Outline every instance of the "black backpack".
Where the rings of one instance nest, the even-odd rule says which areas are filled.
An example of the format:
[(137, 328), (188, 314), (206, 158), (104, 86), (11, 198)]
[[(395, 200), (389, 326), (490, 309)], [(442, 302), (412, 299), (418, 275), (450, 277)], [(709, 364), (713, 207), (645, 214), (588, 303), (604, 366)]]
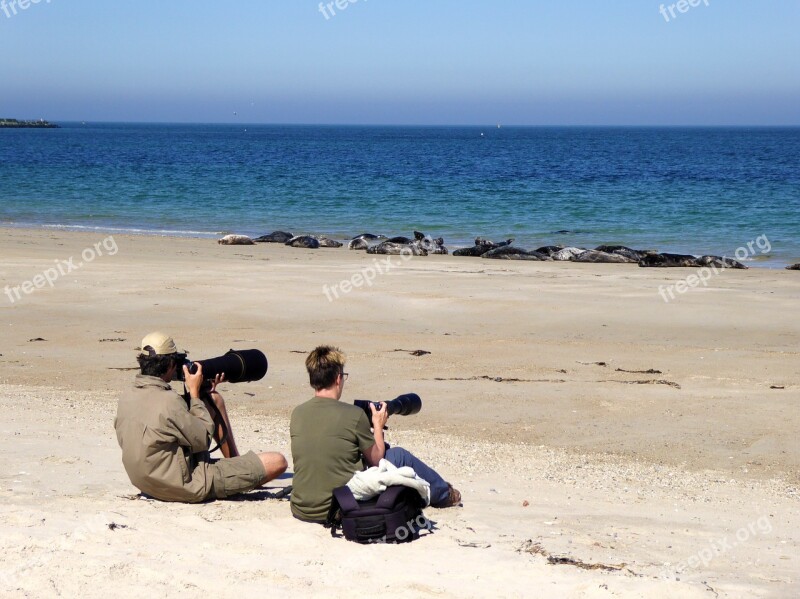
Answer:
[(337, 529), (341, 528), (345, 539), (363, 544), (376, 543), (396, 543), (409, 542), (420, 537), (419, 532), (422, 528), (430, 529), (429, 523), (422, 512), (424, 502), (416, 490), (403, 486), (391, 486), (378, 496), (366, 501), (357, 501), (348, 487), (344, 486), (334, 490), (332, 502), (326, 524), (331, 530), (331, 535), (335, 537)]

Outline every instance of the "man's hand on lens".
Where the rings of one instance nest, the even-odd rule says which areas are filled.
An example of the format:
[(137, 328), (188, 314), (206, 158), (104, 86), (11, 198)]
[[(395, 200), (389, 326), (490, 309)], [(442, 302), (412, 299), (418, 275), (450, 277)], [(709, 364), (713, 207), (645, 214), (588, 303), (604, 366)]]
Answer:
[(202, 364), (197, 363), (197, 370), (195, 374), (191, 374), (188, 367), (185, 364), (183, 367), (185, 384), (189, 391), (192, 398), (196, 399), (200, 399), (200, 391), (203, 383)]
[(375, 404), (370, 402), (370, 409), (372, 413), (372, 418), (373, 428), (376, 430), (382, 430), (388, 420), (389, 416), (387, 409), (387, 404), (384, 402), (380, 402), (380, 409), (376, 409)]

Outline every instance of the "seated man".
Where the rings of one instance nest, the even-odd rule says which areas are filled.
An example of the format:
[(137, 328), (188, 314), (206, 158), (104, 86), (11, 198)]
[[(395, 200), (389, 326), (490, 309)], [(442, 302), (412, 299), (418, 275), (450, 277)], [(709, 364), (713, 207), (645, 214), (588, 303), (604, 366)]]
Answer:
[[(204, 383), (201, 364), (193, 375), (184, 364), (186, 352), (179, 352), (172, 338), (156, 331), (142, 340), (142, 353), (138, 357), (141, 373), (136, 376), (134, 388), (121, 397), (114, 423), (125, 469), (133, 485), (145, 493), (160, 500), (195, 503), (210, 499), (219, 499), (254, 489), (282, 474), (287, 469), (287, 462), (281, 453), (248, 453), (240, 457), (232, 434), (223, 398), (215, 389), (224, 379), (224, 374), (218, 376), (201, 395)], [(190, 397), (188, 401), (169, 386), (179, 367), (183, 369), (184, 378)], [(215, 461), (209, 457), (209, 445), (213, 436), (219, 443), (223, 429), (229, 433), (221, 448), (225, 458)], [(215, 424), (212, 413), (217, 414), (221, 422)]]
[(384, 442), (383, 427), (389, 417), (384, 403), (378, 411), (371, 405), (374, 430), (370, 433), (370, 423), (364, 411), (356, 406), (339, 402), (347, 375), (344, 371), (345, 357), (336, 347), (319, 346), (305, 359), (311, 385), (316, 391), (314, 398), (296, 407), (291, 415), (290, 432), (294, 471), (291, 507), (294, 516), (301, 520), (321, 523), (325, 522), (331, 503), (333, 490), (348, 483), (355, 473), (363, 469), (362, 456), (370, 466), (377, 466), (382, 458), (398, 467), (409, 466), (431, 486), (431, 506), (442, 508), (458, 505), (461, 499), (460, 493), (447, 483), (432, 469), (404, 449), (397, 447), (387, 448)]

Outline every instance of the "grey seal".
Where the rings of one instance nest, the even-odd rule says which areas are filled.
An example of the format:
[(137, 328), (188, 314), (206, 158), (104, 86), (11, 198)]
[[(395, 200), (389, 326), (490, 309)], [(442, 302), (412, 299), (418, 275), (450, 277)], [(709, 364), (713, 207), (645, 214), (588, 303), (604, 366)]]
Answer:
[(562, 245), (547, 245), (549, 246), (538, 247), (535, 251), (552, 257), (552, 255), (561, 250), (566, 248)]
[(333, 248), (338, 248), (343, 246), (343, 243), (326, 237), (319, 237), (318, 239), (320, 247)]
[(416, 244), (412, 243), (406, 244), (396, 243), (389, 240), (376, 245), (372, 246), (367, 249), (367, 253), (370, 254), (402, 255), (400, 254), (419, 256), (428, 256), (428, 251)]
[(367, 250), (370, 245), (367, 240), (361, 237), (358, 237), (351, 240), (348, 244), (348, 250)]
[(600, 245), (594, 250), (601, 252), (620, 255), (629, 258), (631, 262), (637, 262), (642, 259), (646, 255), (656, 253), (651, 250), (635, 250), (625, 246), (617, 245)]
[(467, 248), (461, 248), (453, 252), (453, 256), (464, 256), (479, 257), (491, 250), (501, 247), (508, 246), (513, 243), (513, 238), (503, 242), (495, 243), (489, 240), (477, 236), (474, 243), (474, 246)]
[(283, 231), (275, 231), (271, 233), (254, 239), (254, 242), (259, 243), (285, 243), (294, 237), (291, 233)]
[(218, 240), (217, 243), (223, 245), (254, 245), (254, 241), (250, 237), (243, 235), (239, 235), (229, 234)]
[(636, 263), (638, 260), (620, 254), (604, 252), (595, 250), (587, 250), (570, 259), (575, 262), (586, 263)]
[(684, 255), (668, 253), (659, 253), (657, 254), (650, 254), (643, 256), (639, 263), (639, 267), (697, 267), (701, 266), (695, 256), (691, 255)]
[(787, 270), (796, 270), (800, 271), (800, 263), (796, 263), (798, 264), (791, 265), (786, 267)]
[(535, 251), (531, 251), (507, 245), (488, 250), (480, 258), (487, 259), (521, 260), (540, 261), (550, 261), (550, 257)]
[[(384, 243), (389, 243), (409, 247), (414, 247), (420, 252), (414, 251), (413, 255), (444, 254), (448, 254), (448, 250), (444, 245), (444, 239), (441, 237), (435, 239), (417, 230), (413, 231), (414, 239), (403, 236), (398, 236), (390, 238)], [(377, 253), (372, 251), (373, 247), (368, 247), (368, 253)], [(358, 248), (362, 244), (357, 244)], [(382, 250), (377, 252), (382, 254)]]
[(567, 247), (559, 250), (551, 254), (550, 256), (553, 260), (558, 261), (572, 261), (578, 256), (588, 251), (584, 248), (571, 247)]
[(701, 266), (710, 266), (718, 268), (745, 269), (750, 268), (734, 259), (723, 257), (706, 255), (697, 259), (698, 264)]
[[(424, 236), (421, 238), (417, 238), (411, 245), (417, 245), (426, 251), (430, 254), (441, 254), (445, 255), (448, 254), (448, 250), (444, 245), (444, 241), (442, 237), (434, 239), (429, 236)], [(415, 232), (415, 237), (420, 233)]]
[(293, 247), (312, 249), (316, 249), (320, 247), (320, 241), (316, 237), (305, 235), (307, 236), (296, 236), (292, 238), (285, 242), (285, 245)]

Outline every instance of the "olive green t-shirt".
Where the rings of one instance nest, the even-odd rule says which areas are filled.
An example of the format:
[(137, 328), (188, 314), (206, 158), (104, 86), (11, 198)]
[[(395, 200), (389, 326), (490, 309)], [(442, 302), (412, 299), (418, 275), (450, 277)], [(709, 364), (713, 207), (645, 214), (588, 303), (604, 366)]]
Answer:
[(325, 521), (330, 507), (333, 490), (346, 484), (356, 472), (363, 469), (361, 458), (363, 453), (375, 444), (365, 412), (356, 406), (332, 399), (316, 397), (294, 408), (290, 424), (291, 448), (294, 466), (293, 487), (291, 498), (291, 508), (294, 515), (303, 520), (319, 522)]

